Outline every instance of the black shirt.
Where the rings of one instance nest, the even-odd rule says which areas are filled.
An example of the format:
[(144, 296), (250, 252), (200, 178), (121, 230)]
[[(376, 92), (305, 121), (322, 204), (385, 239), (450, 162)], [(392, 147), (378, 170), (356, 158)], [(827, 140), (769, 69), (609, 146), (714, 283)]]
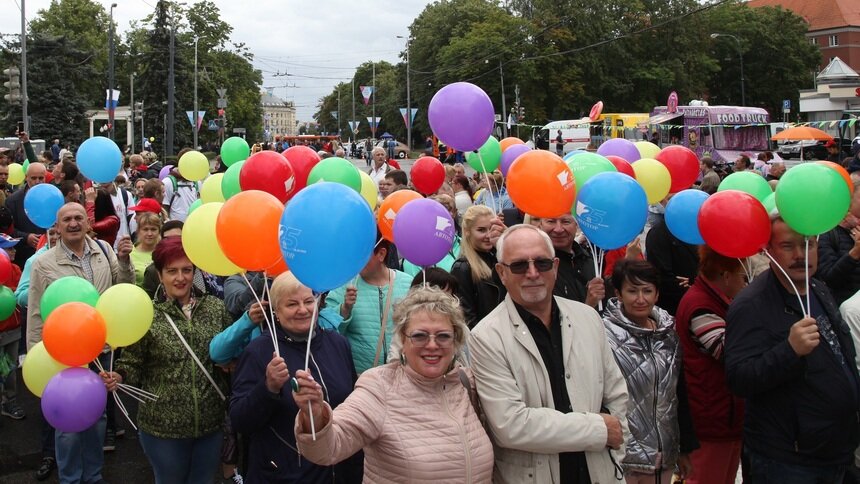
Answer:
[[(565, 379), (564, 355), (562, 341), (560, 314), (559, 307), (553, 298), (552, 303), (550, 328), (548, 329), (540, 319), (518, 304), (514, 303), (518, 313), (528, 328), (535, 342), (548, 373), (555, 409), (561, 413), (572, 413), (572, 407), (566, 386)], [(560, 452), (559, 459), (560, 483), (591, 483), (584, 452)]]
[(555, 254), (559, 261), (558, 271), (553, 293), (556, 296), (584, 303), (586, 299), (588, 282), (595, 277), (594, 262), (591, 253), (575, 242), (572, 248), (574, 252), (570, 253), (556, 249)]

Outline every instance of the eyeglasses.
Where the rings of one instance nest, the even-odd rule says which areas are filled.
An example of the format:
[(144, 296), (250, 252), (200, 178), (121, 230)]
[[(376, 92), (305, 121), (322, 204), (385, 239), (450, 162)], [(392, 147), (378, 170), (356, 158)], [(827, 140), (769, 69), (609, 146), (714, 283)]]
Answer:
[(546, 272), (552, 269), (554, 265), (554, 259), (544, 258), (537, 259), (533, 259), (516, 261), (509, 264), (501, 263), (504, 266), (508, 267), (511, 272), (515, 274), (525, 274), (528, 270), (530, 264), (533, 264), (535, 268), (538, 272)]
[(442, 348), (448, 348), (454, 343), (454, 334), (451, 332), (440, 332), (432, 335), (426, 332), (421, 331), (417, 331), (407, 336), (416, 347), (423, 347), (427, 345), (432, 338), (438, 346)]

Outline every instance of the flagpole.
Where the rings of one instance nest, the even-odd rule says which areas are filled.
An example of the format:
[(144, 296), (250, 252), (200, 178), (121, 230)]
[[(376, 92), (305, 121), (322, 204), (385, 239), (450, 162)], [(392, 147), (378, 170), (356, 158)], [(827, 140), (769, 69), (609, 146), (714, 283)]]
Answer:
[(375, 61), (372, 65), (372, 82), (373, 86), (371, 94), (372, 98), (372, 136), (375, 142), (376, 138), (376, 131), (378, 127), (377, 124), (377, 120), (375, 114), (375, 70)]
[(354, 144), (356, 141), (356, 135), (355, 131), (353, 127), (355, 122), (355, 95), (354, 97), (355, 89), (355, 73), (352, 79), (352, 122), (350, 123), (351, 137)]

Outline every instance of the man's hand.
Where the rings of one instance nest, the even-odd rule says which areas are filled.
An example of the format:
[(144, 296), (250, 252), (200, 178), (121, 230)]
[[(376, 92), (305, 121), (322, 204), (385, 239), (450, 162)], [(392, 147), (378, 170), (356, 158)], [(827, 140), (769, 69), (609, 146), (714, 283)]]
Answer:
[(507, 226), (505, 225), (500, 215), (491, 220), (490, 233), (490, 240), (494, 246), (504, 231), (506, 230)]
[(27, 245), (33, 248), (36, 248), (38, 244), (40, 238), (38, 234), (34, 234), (32, 233), (27, 235), (26, 240)]
[(806, 317), (798, 321), (791, 326), (788, 342), (794, 351), (798, 356), (805, 356), (812, 352), (820, 343), (820, 334), (818, 329), (816, 320), (810, 317)]
[(340, 314), (344, 319), (348, 319), (351, 315), (352, 309), (356, 302), (357, 298), (357, 288), (354, 286), (348, 286), (345, 292), (344, 300), (340, 307)]
[(248, 311), (249, 317), (254, 324), (258, 325), (265, 321), (265, 312), (269, 302), (264, 300), (259, 303), (254, 303)]
[(273, 358), (267, 366), (266, 371), (266, 386), (269, 392), (274, 393), (279, 393), (284, 384), (286, 383), (290, 376), (290, 374), (284, 359), (273, 354)]
[(690, 287), (690, 281), (688, 277), (680, 276), (676, 276), (676, 279), (678, 283), (678, 286), (685, 289)]
[(627, 245), (626, 250), (626, 254), (625, 258), (629, 260), (636, 260), (642, 257), (642, 251), (640, 243), (640, 238), (641, 237), (637, 236)]
[(121, 237), (117, 243), (117, 257), (125, 261), (129, 259), (129, 256), (133, 249), (133, 245), (130, 236), (125, 236)]
[(600, 416), (602, 417), (607, 428), (607, 447), (618, 450), (623, 442), (623, 434), (620, 422), (616, 417), (608, 414), (601, 413)]
[(585, 304), (592, 307), (596, 307), (600, 301), (604, 300), (605, 294), (605, 287), (604, 280), (598, 276), (588, 282), (587, 289), (587, 294)]
[(851, 230), (850, 234), (853, 240), (854, 244), (848, 253), (850, 257), (856, 260), (860, 260), (860, 227), (856, 227)]
[(24, 131), (18, 131), (17, 135), (19, 139), (22, 143), (30, 142), (30, 139), (28, 133)]

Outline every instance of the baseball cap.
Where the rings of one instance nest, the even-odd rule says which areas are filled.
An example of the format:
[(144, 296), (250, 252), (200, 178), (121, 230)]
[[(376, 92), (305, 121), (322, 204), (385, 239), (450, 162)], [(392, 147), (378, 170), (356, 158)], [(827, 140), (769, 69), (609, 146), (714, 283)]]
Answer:
[(9, 235), (4, 233), (0, 233), (0, 249), (5, 249), (13, 247), (22, 239), (19, 238), (14, 238)]
[(158, 201), (152, 198), (142, 198), (137, 205), (132, 206), (128, 208), (129, 211), (144, 212), (149, 212), (153, 213), (160, 214), (162, 210), (162, 208)]

